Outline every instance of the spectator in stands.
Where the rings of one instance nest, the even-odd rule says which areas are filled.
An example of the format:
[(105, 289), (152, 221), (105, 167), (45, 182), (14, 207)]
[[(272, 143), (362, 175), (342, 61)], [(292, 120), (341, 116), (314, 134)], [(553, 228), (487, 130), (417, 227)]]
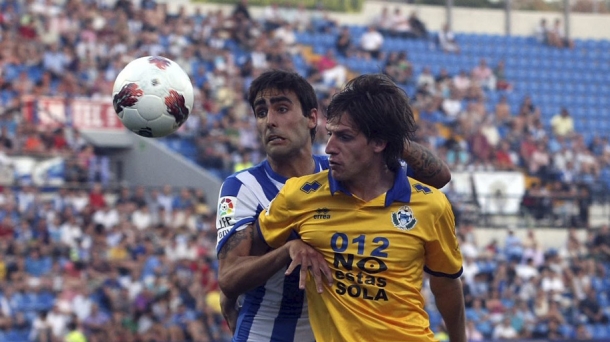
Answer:
[(442, 110), (445, 115), (446, 121), (448, 123), (451, 125), (457, 122), (459, 118), (459, 116), (462, 112), (463, 108), (462, 107), (462, 103), (459, 98), (459, 95), (455, 92), (451, 92), (451, 96), (449, 98), (445, 98), (442, 102)]
[(352, 55), (353, 44), (352, 41), (352, 37), (348, 26), (343, 26), (339, 34), (336, 39), (335, 46), (335, 50), (336, 48), (338, 54), (342, 57), (348, 57)]
[(399, 7), (396, 7), (393, 13), (390, 17), (389, 27), (390, 29), (390, 36), (402, 39), (409, 38), (414, 38), (415, 36), (412, 31), (408, 18), (404, 15)]
[(502, 91), (512, 91), (513, 87), (512, 83), (509, 82), (507, 78), (504, 59), (497, 62), (496, 68), (492, 71), (496, 81), (495, 88), (490, 89), (496, 89)]
[(390, 15), (388, 7), (384, 6), (382, 9), (380, 14), (373, 19), (371, 25), (375, 27), (378, 32), (384, 36), (389, 36), (392, 28), (392, 16)]
[(553, 132), (556, 136), (560, 136), (569, 138), (573, 136), (574, 132), (574, 121), (566, 107), (562, 107), (559, 114), (554, 115), (551, 119), (551, 127)]
[(487, 90), (496, 90), (496, 79), (494, 74), (491, 68), (487, 64), (486, 59), (482, 58), (479, 63), (472, 71), (472, 80), (478, 83), (478, 85)]
[(604, 262), (610, 261), (610, 228), (606, 225), (602, 225), (598, 230), (595, 235), (591, 245), (592, 249), (593, 249), (592, 254), (599, 260), (606, 261)]
[(265, 7), (263, 15), (265, 31), (269, 32), (273, 31), (278, 28), (283, 24), (283, 20), (281, 12), (279, 6), (276, 2), (272, 2), (270, 5)]
[(510, 144), (506, 141), (501, 141), (499, 144), (499, 148), (495, 150), (494, 163), (494, 169), (501, 171), (518, 171), (517, 161), (518, 163), (518, 157), (516, 153), (510, 149)]
[(292, 25), (286, 22), (273, 31), (273, 35), (274, 39), (279, 40), (284, 43), (286, 50), (293, 55), (297, 53), (298, 51), (296, 47), (296, 34)]
[(586, 318), (586, 319), (589, 324), (608, 324), (609, 320), (607, 315), (605, 314), (598, 301), (597, 292), (592, 286), (586, 292), (586, 298), (579, 303), (579, 308)]
[(544, 18), (542, 18), (539, 23), (539, 24), (536, 28), (534, 33), (537, 41), (542, 44), (549, 44), (549, 38), (548, 40), (549, 30), (547, 24), (547, 20)]
[(391, 52), (388, 56), (384, 68), (384, 74), (388, 75), (395, 83), (400, 84), (407, 84), (411, 82), (413, 77), (412, 70), (412, 65), (407, 56), (407, 52)]
[(566, 37), (564, 32), (561, 26), (561, 20), (558, 18), (556, 18), (553, 27), (548, 31), (547, 36), (547, 40), (550, 45), (559, 48), (566, 48), (573, 49), (574, 45), (573, 46), (573, 41)]
[(468, 320), (467, 319), (466, 333), (468, 342), (469, 341), (475, 342), (480, 341), (484, 341), (484, 337), (482, 333), (476, 328), (475, 323), (474, 321)]
[(312, 26), (310, 14), (306, 9), (303, 3), (299, 3), (295, 12), (294, 20), (292, 24), (298, 32), (313, 31)]
[(469, 148), (468, 144), (466, 140), (459, 137), (453, 129), (449, 136), (444, 143), (443, 146), (446, 152), (446, 160), (450, 167), (455, 170), (461, 170), (469, 163), (470, 157), (468, 152)]
[(460, 48), (456, 40), (455, 41), (455, 36), (453, 32), (450, 28), (448, 24), (444, 24), (442, 28), (438, 34), (438, 42), (439, 46), (444, 52), (449, 53), (460, 53)]
[(542, 141), (538, 141), (535, 145), (535, 148), (532, 152), (529, 158), (527, 167), (530, 174), (531, 175), (539, 177), (543, 179), (548, 179), (550, 175), (551, 157), (548, 152), (546, 144)]
[(382, 34), (372, 25), (368, 27), (366, 32), (361, 36), (360, 43), (360, 47), (361, 51), (365, 54), (365, 57), (376, 59), (380, 58), (381, 51), (384, 41)]
[(584, 324), (577, 324), (575, 330), (575, 334), (574, 338), (579, 341), (588, 341), (592, 339), (592, 336), (590, 332)]
[(505, 315), (500, 324), (496, 325), (493, 331), (492, 337), (494, 340), (511, 339), (516, 339), (518, 336), (518, 334), (511, 324), (511, 316)]
[(337, 61), (333, 50), (329, 49), (316, 63), (317, 71), (321, 74), (323, 83), (326, 87), (335, 88), (341, 87), (347, 80), (347, 69)]
[(460, 99), (465, 97), (469, 88), (471, 87), (472, 82), (465, 70), (461, 70), (460, 72), (453, 77), (453, 83), (454, 91), (457, 91)]
[(469, 141), (470, 151), (472, 155), (473, 160), (471, 160), (477, 164), (483, 165), (486, 168), (490, 167), (493, 149), (487, 138), (483, 133), (483, 129), (480, 125), (476, 130), (474, 134), (469, 137)]
[(428, 37), (428, 32), (426, 26), (419, 18), (417, 14), (417, 11), (412, 11), (409, 16), (408, 19), (411, 30), (413, 34), (416, 38), (420, 38), (427, 39)]
[(417, 79), (416, 84), (418, 91), (422, 91), (426, 94), (431, 95), (434, 91), (435, 84), (436, 82), (434, 77), (429, 66), (425, 66)]
[[(251, 16), (249, 11), (248, 2), (247, 0), (240, 0), (235, 6), (232, 13), (234, 17), (238, 14), (242, 14), (245, 19), (250, 20)], [(201, 8), (197, 8), (198, 11)]]

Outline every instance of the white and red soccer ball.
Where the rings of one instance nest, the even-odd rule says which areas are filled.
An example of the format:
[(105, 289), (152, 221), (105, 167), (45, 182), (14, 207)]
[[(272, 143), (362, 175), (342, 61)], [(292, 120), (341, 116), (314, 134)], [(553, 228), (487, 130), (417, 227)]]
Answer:
[(188, 75), (180, 66), (168, 58), (157, 56), (148, 56), (136, 59), (131, 62), (118, 74), (113, 87), (113, 105), (115, 110), (125, 127), (139, 135), (146, 137), (163, 137), (176, 131), (187, 119), (193, 108), (194, 97), (192, 84)]

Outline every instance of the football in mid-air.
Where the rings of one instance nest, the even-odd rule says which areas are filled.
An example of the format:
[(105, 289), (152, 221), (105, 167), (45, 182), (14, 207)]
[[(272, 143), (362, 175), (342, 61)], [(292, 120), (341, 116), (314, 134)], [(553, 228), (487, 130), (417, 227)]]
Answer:
[(117, 77), (113, 87), (113, 107), (125, 127), (139, 135), (146, 137), (163, 137), (176, 131), (187, 119), (193, 108), (194, 97), (192, 84), (188, 75), (178, 64), (167, 58), (159, 56), (149, 56), (136, 59), (127, 64)]

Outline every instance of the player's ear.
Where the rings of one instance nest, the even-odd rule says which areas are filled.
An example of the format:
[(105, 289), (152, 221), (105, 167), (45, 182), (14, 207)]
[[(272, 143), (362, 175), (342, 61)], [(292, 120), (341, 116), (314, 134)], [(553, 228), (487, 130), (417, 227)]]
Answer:
[(308, 127), (311, 129), (316, 127), (317, 125), (318, 119), (318, 115), (319, 113), (317, 108), (314, 108), (310, 110), (308, 118)]
[(374, 152), (379, 153), (380, 153), (385, 149), (387, 145), (387, 141), (386, 140), (376, 139), (372, 139), (370, 143), (373, 148)]

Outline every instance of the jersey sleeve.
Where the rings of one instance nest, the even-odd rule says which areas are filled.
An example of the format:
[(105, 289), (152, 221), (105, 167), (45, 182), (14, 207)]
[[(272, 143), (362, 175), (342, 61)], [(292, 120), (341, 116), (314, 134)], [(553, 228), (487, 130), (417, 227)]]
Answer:
[(274, 248), (278, 248), (288, 241), (295, 226), (292, 214), (286, 196), (287, 186), (285, 186), (271, 202), (267, 208), (259, 215), (257, 229), (259, 229), (259, 234), (270, 247)]
[(434, 226), (435, 238), (426, 243), (425, 249), (426, 257), (425, 271), (434, 276), (439, 276), (453, 278), (458, 278), (462, 273), (462, 257), (455, 231), (455, 221), (453, 211), (447, 200), (444, 196), (442, 212)]
[(257, 215), (260, 210), (258, 201), (254, 193), (239, 180), (235, 177), (231, 177), (226, 179), (221, 188), (219, 195), (216, 221), (217, 235), (217, 241), (216, 252), (219, 253), (226, 241), (236, 232), (244, 229), (249, 224), (255, 222)]

